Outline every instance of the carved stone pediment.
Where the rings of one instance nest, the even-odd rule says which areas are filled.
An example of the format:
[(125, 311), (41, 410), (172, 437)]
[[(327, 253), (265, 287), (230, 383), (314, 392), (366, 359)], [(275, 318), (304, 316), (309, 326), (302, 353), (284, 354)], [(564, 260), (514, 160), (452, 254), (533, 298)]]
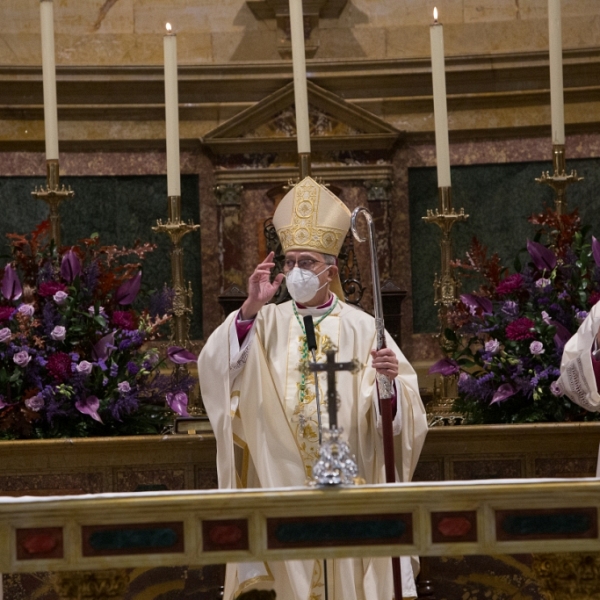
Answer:
[[(297, 144), (293, 81), (208, 133), (200, 142), (216, 154), (267, 153), (295, 152)], [(333, 150), (389, 150), (401, 136), (401, 132), (375, 115), (308, 81), (307, 85), (311, 134), (311, 148), (313, 152)]]

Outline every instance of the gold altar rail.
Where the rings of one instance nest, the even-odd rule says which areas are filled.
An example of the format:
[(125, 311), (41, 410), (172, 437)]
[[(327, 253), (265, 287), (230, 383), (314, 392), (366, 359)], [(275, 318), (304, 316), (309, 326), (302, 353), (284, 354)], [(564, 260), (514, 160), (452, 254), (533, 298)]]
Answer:
[(595, 479), (457, 482), (371, 486), (328, 490), (302, 489), (147, 493), (38, 498), (0, 498), (0, 572), (66, 571), (206, 564), (325, 557), (411, 555), (425, 556), (600, 551), (598, 532), (598, 510), (600, 506), (600, 481)]

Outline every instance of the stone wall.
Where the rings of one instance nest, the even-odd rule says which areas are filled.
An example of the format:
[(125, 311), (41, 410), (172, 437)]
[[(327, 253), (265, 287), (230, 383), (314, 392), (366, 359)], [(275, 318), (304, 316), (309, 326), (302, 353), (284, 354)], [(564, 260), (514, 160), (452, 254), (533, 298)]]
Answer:
[[(181, 64), (279, 60), (278, 42), (281, 32), (275, 18), (260, 18), (262, 6), (276, 2), (234, 0), (55, 0), (57, 63), (63, 65), (162, 65), (162, 35), (166, 20), (173, 24), (179, 35), (179, 53)], [(429, 56), (429, 25), (434, 4), (439, 8), (441, 21), (446, 25), (446, 50), (449, 56), (479, 55), (546, 50), (548, 45), (547, 0), (441, 0), (426, 2), (422, 0), (349, 0), (344, 3), (335, 2), (343, 7), (338, 17), (320, 17), (315, 59), (367, 59), (416, 58)], [(0, 65), (39, 65), (41, 61), (38, 2), (34, 0), (3, 0), (0, 4), (0, 20), (4, 25), (0, 34)], [(597, 32), (600, 25), (600, 4), (594, 0), (562, 0), (564, 48), (586, 48), (597, 44)], [(334, 2), (320, 2), (326, 7)]]

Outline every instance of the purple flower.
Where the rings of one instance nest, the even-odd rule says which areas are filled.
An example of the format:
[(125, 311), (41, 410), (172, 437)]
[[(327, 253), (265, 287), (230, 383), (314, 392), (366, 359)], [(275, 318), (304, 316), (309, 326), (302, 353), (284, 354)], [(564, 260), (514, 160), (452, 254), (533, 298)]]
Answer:
[(550, 390), (553, 395), (557, 397), (562, 396), (564, 392), (563, 391), (562, 387), (558, 380), (554, 381), (550, 384)]
[(55, 296), (56, 293), (60, 291), (64, 293), (66, 291), (66, 287), (63, 283), (52, 281), (41, 283), (38, 287), (38, 294), (42, 297), (46, 297)]
[(45, 403), (42, 394), (38, 394), (34, 396), (25, 400), (25, 406), (31, 410), (37, 412), (43, 408)]
[(5, 268), (1, 286), (1, 291), (4, 298), (10, 301), (18, 300), (22, 295), (22, 287), (15, 269), (8, 263)]
[(172, 346), (167, 349), (167, 355), (170, 360), (175, 364), (181, 365), (187, 363), (196, 362), (197, 358), (196, 355), (184, 348), (176, 346)]
[(0, 306), (0, 321), (6, 321), (10, 319), (16, 311), (16, 309), (12, 307), (6, 306)]
[(445, 358), (438, 361), (431, 366), (428, 372), (430, 374), (436, 374), (438, 373), (444, 376), (452, 375), (458, 373), (460, 369), (458, 364), (454, 360), (447, 358)]
[(546, 352), (545, 351), (545, 350), (542, 342), (538, 341), (533, 341), (530, 345), (529, 350), (530, 348), (530, 352), (534, 355), (540, 355)]
[(536, 325), (532, 320), (526, 317), (522, 317), (508, 324), (506, 328), (506, 336), (511, 340), (515, 341), (529, 339), (533, 337), (532, 329)]
[(509, 316), (516, 316), (518, 313), (518, 305), (515, 301), (511, 300), (509, 300), (504, 302), (501, 309), (503, 313), (507, 314)]
[(31, 357), (27, 351), (23, 350), (14, 354), (13, 359), (14, 363), (20, 367), (24, 367), (28, 365), (31, 359)]
[(67, 292), (60, 290), (53, 295), (53, 299), (56, 303), (57, 305), (61, 306), (65, 304), (69, 296)]
[(500, 343), (497, 339), (492, 339), (486, 342), (484, 347), (486, 352), (488, 352), (491, 354), (495, 354), (499, 351), (500, 347)]
[(579, 322), (580, 323), (584, 321), (587, 317), (588, 316), (588, 312), (584, 310), (578, 310), (576, 313), (576, 317)]
[(599, 268), (600, 266), (600, 243), (593, 235), (592, 238), (592, 253), (595, 263)]
[(88, 375), (92, 372), (93, 364), (85, 360), (83, 360), (77, 364), (76, 369), (77, 372), (83, 374)]
[(551, 285), (552, 283), (551, 279), (547, 278), (540, 278), (535, 281), (535, 286), (542, 289), (547, 287)]
[(55, 326), (51, 332), (50, 335), (53, 340), (58, 341), (62, 341), (65, 339), (66, 335), (66, 330), (64, 326)]
[(518, 291), (522, 289), (524, 281), (522, 276), (517, 273), (512, 275), (507, 276), (504, 280), (499, 283), (496, 289), (496, 294), (501, 296), (510, 294)]
[(102, 337), (93, 347), (92, 352), (93, 358), (97, 361), (105, 361), (110, 355), (115, 348), (114, 343), (114, 331)]
[(549, 315), (546, 311), (542, 311), (541, 313), (542, 319), (545, 322), (543, 323), (549, 324), (551, 323), (551, 319)]
[(0, 329), (0, 342), (4, 342), (9, 341), (12, 335), (11, 331), (9, 328), (5, 327), (5, 328)]
[(83, 400), (78, 400), (75, 404), (76, 409), (82, 413), (91, 416), (95, 420), (102, 423), (102, 419), (97, 412), (100, 406), (100, 400), (95, 396), (90, 396)]
[(53, 378), (59, 381), (65, 381), (68, 379), (71, 372), (71, 357), (67, 354), (63, 352), (57, 352), (49, 357), (46, 367), (47, 370)]
[(494, 394), (490, 404), (494, 404), (505, 400), (515, 394), (517, 390), (513, 386), (512, 384), (505, 383), (500, 386)]
[(153, 367), (157, 365), (159, 361), (159, 357), (157, 353), (155, 352), (150, 352), (144, 355), (144, 362), (145, 368)]
[(60, 270), (62, 278), (66, 281), (70, 283), (81, 273), (81, 263), (79, 258), (73, 250), (69, 250), (63, 257), (61, 263), (61, 268)]
[(556, 327), (556, 333), (554, 337), (554, 340), (557, 347), (562, 348), (569, 340), (572, 336), (571, 332), (563, 325), (559, 322), (551, 319), (550, 324)]
[(174, 412), (180, 415), (185, 417), (189, 416), (188, 411), (187, 413), (188, 398), (186, 393), (180, 391), (175, 393), (169, 392), (166, 395), (166, 399), (169, 406)]
[(136, 329), (137, 325), (135, 315), (130, 311), (114, 311), (111, 318), (112, 323), (115, 327), (131, 331)]
[(140, 270), (133, 278), (121, 284), (121, 285), (117, 290), (115, 294), (115, 300), (117, 304), (126, 305), (132, 304), (135, 300), (139, 292), (141, 284), (142, 271)]
[(548, 270), (552, 270), (556, 267), (557, 261), (556, 255), (552, 251), (542, 244), (528, 240), (527, 245), (527, 249), (536, 268), (541, 271)]
[(136, 375), (140, 370), (140, 368), (135, 362), (129, 361), (127, 364), (127, 371), (132, 375)]
[(127, 393), (131, 391), (131, 387), (129, 383), (130, 382), (124, 381), (120, 382), (117, 386), (119, 392), (122, 393)]
[(17, 311), (21, 314), (31, 317), (35, 314), (35, 308), (33, 304), (23, 303), (18, 307)]
[(468, 307), (475, 310), (480, 309), (485, 314), (490, 314), (493, 310), (493, 306), (491, 301), (487, 298), (473, 294), (464, 294), (460, 296), (461, 301)]

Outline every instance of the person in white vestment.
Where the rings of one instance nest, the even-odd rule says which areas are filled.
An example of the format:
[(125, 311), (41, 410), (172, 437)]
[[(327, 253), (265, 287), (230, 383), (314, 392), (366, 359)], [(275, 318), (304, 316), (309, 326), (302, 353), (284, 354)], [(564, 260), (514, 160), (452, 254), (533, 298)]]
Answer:
[[(216, 437), (219, 487), (226, 489), (293, 487), (306, 485), (319, 454), (318, 425), (313, 374), (303, 375), (298, 367), (309, 357), (303, 320), (304, 315), (313, 315), (318, 348), (317, 361), (325, 361), (324, 345), (333, 344), (337, 349), (336, 361), (359, 360), (365, 367), (357, 374), (343, 372), (336, 374), (339, 397), (338, 423), (355, 456), (361, 477), (368, 483), (385, 483), (382, 434), (375, 380), (376, 370), (394, 380), (396, 406), (393, 427), (395, 434), (401, 436), (401, 464), (397, 465), (399, 481), (410, 481), (427, 432), (426, 414), (419, 394), (416, 374), (391, 337), (387, 335), (387, 348), (375, 352), (376, 334), (373, 317), (345, 303), (335, 261), (350, 226), (350, 212), (341, 200), (308, 176), (289, 191), (279, 204), (272, 219), (285, 253), (284, 272), (271, 279), (273, 252), (255, 270), (248, 282), (248, 297), (240, 310), (229, 315), (210, 337), (199, 358), (198, 365), (202, 397)], [(250, 589), (273, 589), (280, 600), (325, 600), (323, 561), (315, 560), (227, 564), (224, 599), (231, 600)], [(347, 559), (327, 560), (328, 599), (333, 600), (393, 600), (391, 558)], [(403, 597), (417, 597), (410, 557), (402, 557)], [(319, 376), (322, 426), (328, 428), (326, 373)], [(269, 303), (285, 277), (292, 300), (279, 304)]]
[(600, 411), (600, 394), (598, 390), (598, 382), (600, 378), (600, 302), (595, 304), (575, 334), (565, 345), (560, 368), (561, 373), (558, 383), (557, 391), (565, 394), (575, 403), (593, 412)]

